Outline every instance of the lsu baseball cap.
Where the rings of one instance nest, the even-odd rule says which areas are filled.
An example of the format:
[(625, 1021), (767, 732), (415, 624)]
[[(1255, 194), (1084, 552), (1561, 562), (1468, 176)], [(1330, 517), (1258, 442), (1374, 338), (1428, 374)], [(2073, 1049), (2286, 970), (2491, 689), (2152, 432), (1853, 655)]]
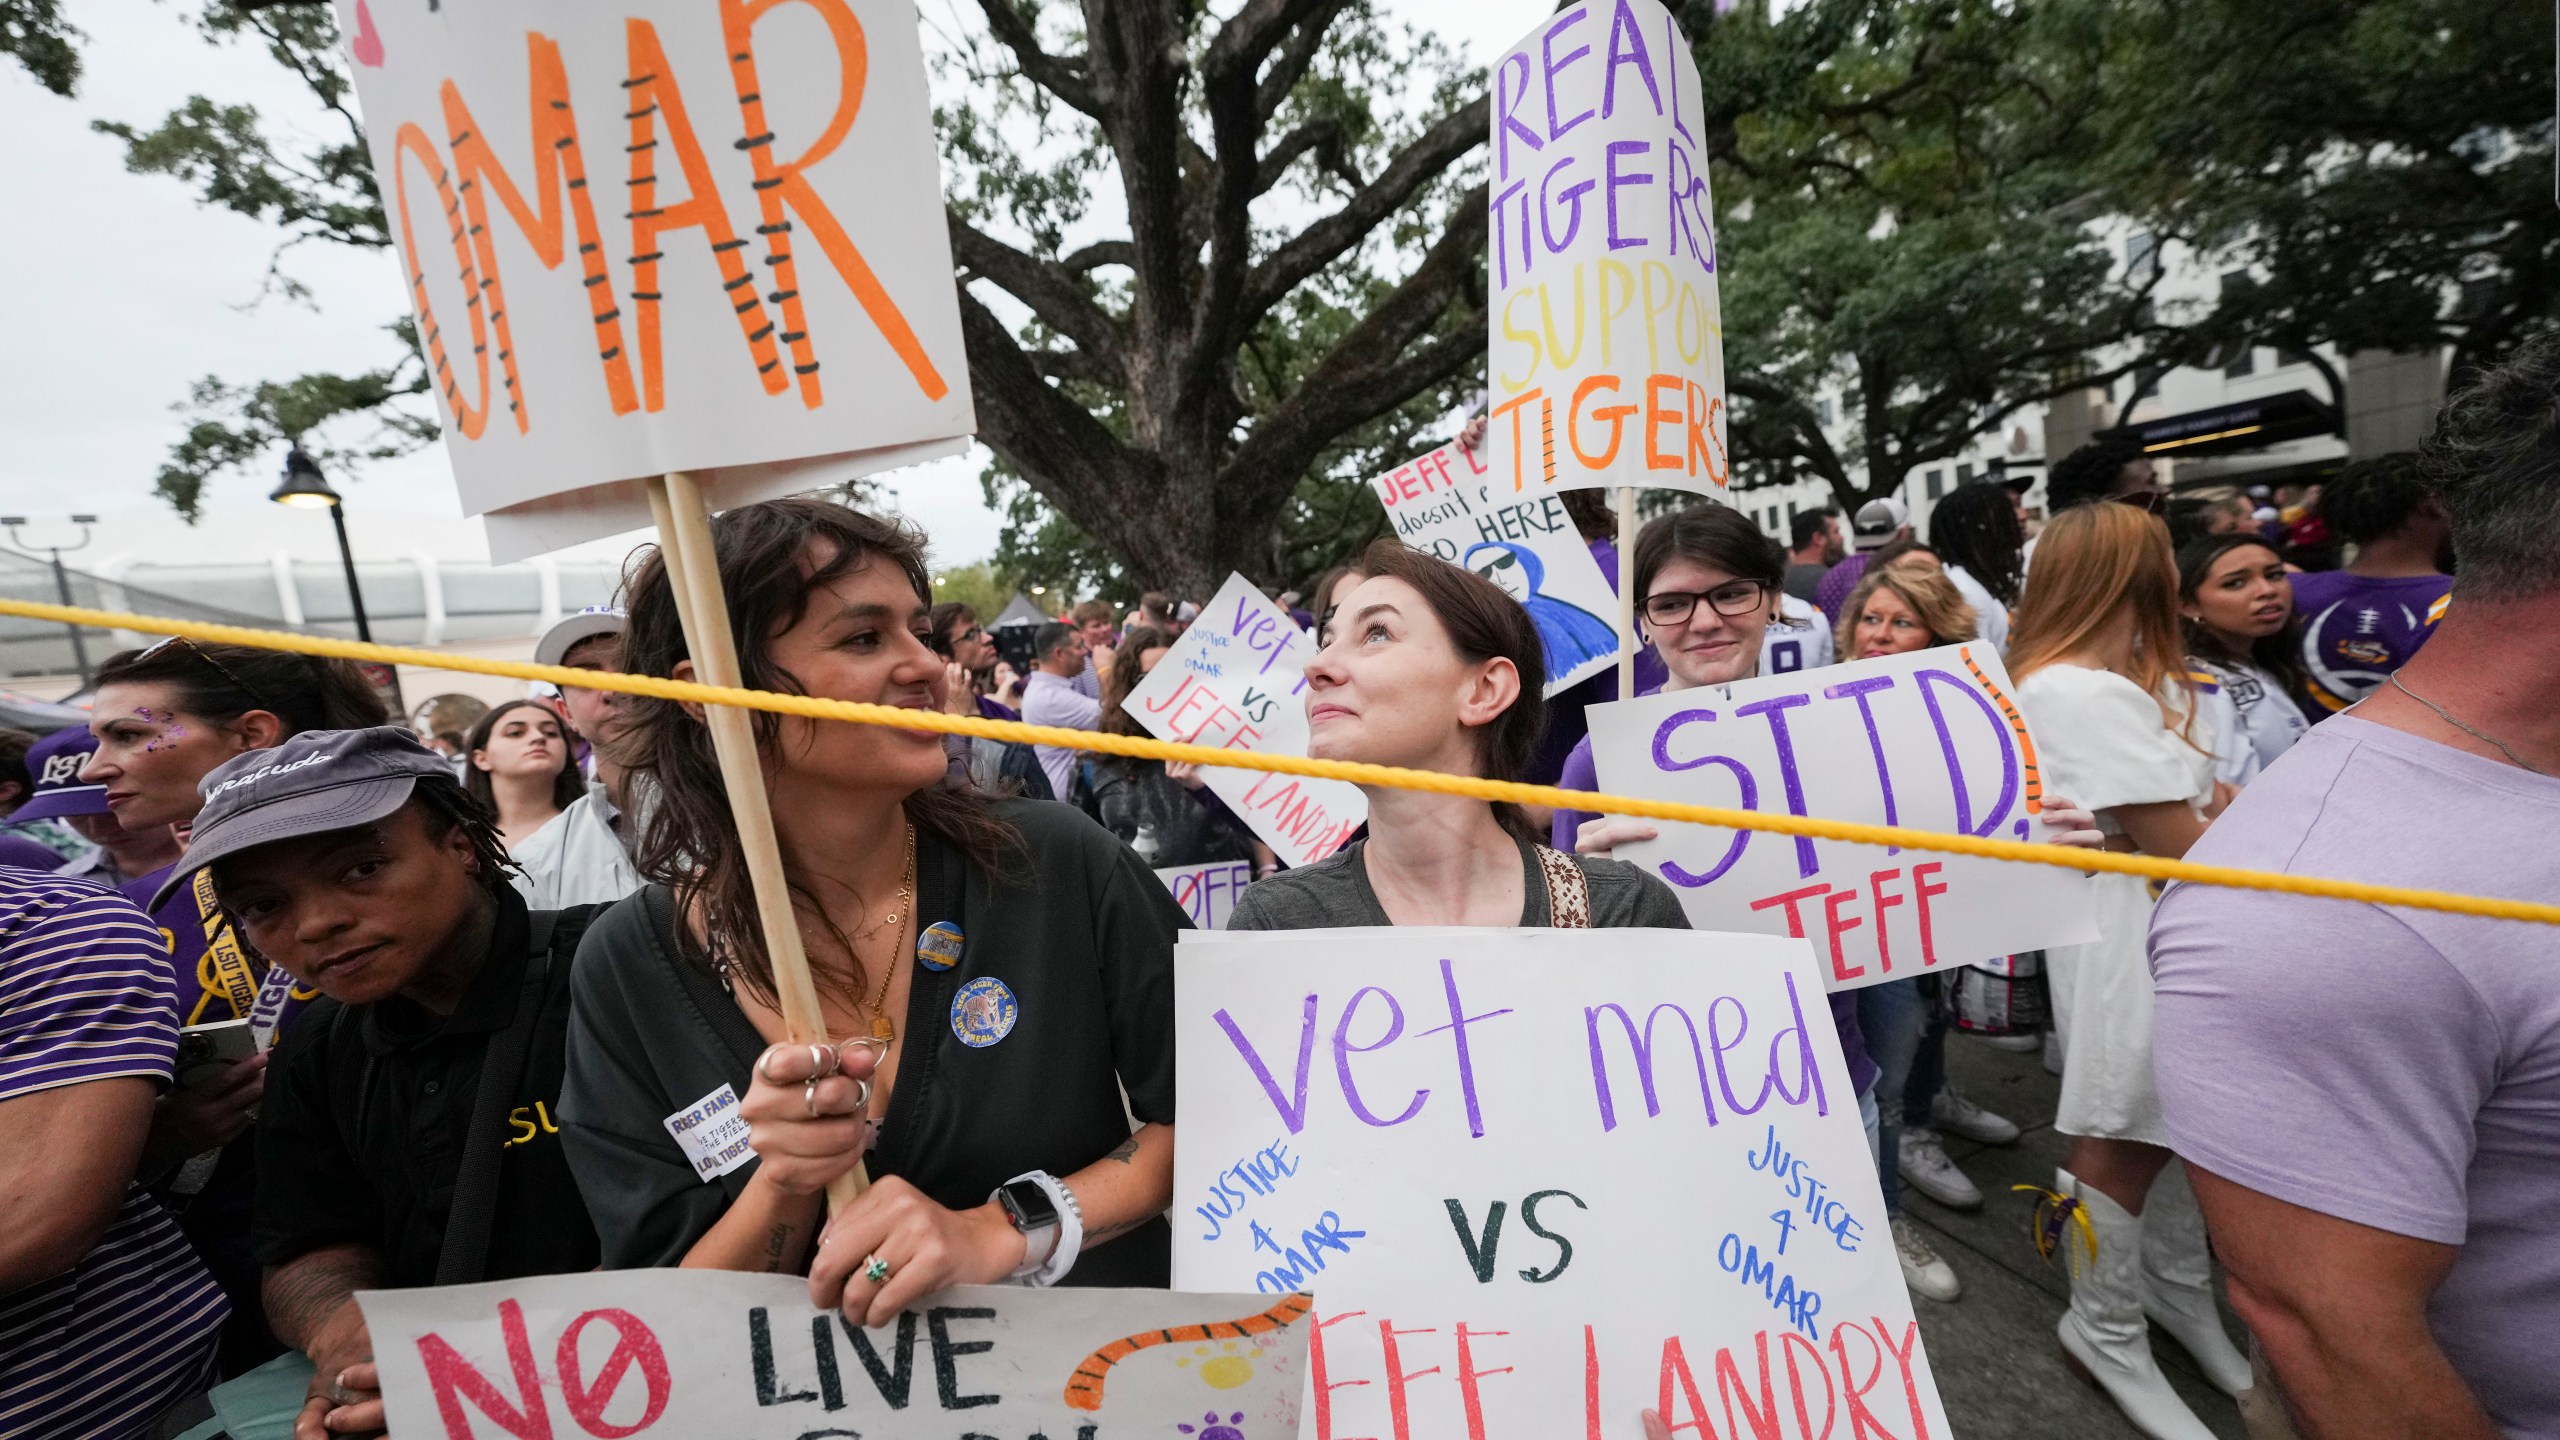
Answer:
[(72, 726), (46, 735), (28, 750), (24, 765), (33, 783), (30, 799), (6, 817), (13, 822), (110, 813), (104, 783), (82, 783), (78, 773), (98, 748), (98, 741), (84, 726)]
[(554, 666), (562, 664), (568, 652), (581, 642), (598, 635), (620, 635), (627, 626), (627, 613), (618, 606), (590, 606), (559, 620), (546, 630), (537, 643), (534, 658), (536, 664)]
[(198, 786), (203, 799), (187, 850), (151, 901), (154, 910), (204, 868), (231, 854), (276, 841), (356, 827), (383, 818), (406, 804), (421, 777), (453, 782), (452, 763), (401, 728), (386, 726), (362, 729), (302, 732), (271, 748), (237, 755), (205, 776)]
[(1909, 511), (1899, 499), (1886, 497), (1866, 502), (1856, 513), (1853, 521), (1854, 547), (1861, 551), (1880, 549), (1900, 530), (1909, 523)]

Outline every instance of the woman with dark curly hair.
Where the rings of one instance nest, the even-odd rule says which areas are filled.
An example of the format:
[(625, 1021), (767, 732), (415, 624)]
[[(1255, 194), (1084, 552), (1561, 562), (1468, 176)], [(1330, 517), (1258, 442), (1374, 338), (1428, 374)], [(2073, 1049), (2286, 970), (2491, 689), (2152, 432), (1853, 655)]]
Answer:
[[(809, 1274), (813, 1302), (872, 1326), (951, 1284), (1166, 1284), (1174, 1092), (1171, 951), (1185, 920), (1166, 889), (1127, 848), (1068, 805), (985, 797), (949, 773), (937, 733), (757, 714), (756, 737), (784, 867), (830, 1044), (789, 1044), (751, 881), (701, 707), (641, 698), (625, 748), (656, 788), (639, 861), (648, 886), (598, 920), (581, 948), (561, 1122), (609, 1266), (667, 1265)], [(943, 709), (948, 666), (931, 645), (922, 534), (820, 499), (742, 505), (711, 524), (744, 686), (924, 710)], [(650, 558), (631, 581), (624, 661), (636, 674), (695, 675), (663, 557)], [(861, 1163), (873, 1182), (852, 1206), (826, 1216), (823, 1190)]]

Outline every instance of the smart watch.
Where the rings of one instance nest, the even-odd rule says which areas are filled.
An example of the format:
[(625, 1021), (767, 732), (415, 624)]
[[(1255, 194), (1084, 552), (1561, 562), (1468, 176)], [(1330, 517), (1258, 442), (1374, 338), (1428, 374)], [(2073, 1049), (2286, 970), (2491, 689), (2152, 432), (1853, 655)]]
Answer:
[(996, 1189), (990, 1198), (1001, 1207), (1012, 1226), (1026, 1238), (1024, 1258), (1007, 1277), (1017, 1283), (1044, 1288), (1055, 1284), (1072, 1266), (1081, 1251), (1082, 1221), (1073, 1192), (1048, 1172), (1036, 1171), (1016, 1177)]

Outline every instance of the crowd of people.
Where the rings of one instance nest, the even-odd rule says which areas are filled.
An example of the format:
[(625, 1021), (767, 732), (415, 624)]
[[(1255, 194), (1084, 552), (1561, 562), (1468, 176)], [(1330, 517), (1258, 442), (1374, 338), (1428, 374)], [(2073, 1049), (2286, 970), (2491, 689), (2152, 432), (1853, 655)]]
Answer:
[[(580, 687), (476, 709), (439, 700), (399, 725), (347, 663), (177, 638), (103, 664), (88, 726), (0, 743), (0, 1125), (17, 1140), (0, 1160), (0, 1433), (205, 1435), (212, 1384), (292, 1373), (298, 1440), (380, 1430), (380, 1384), (356, 1291), (674, 1264), (807, 1275), (813, 1301), (871, 1325), (954, 1283), (1164, 1285), (1176, 1122), (1171, 958), (1185, 918), (1157, 869), (1252, 862), (1233, 929), (1428, 925), (1688, 928), (1671, 887), (1611, 852), (1655, 835), (1647, 822), (1370, 787), (1366, 830), (1321, 862), (1286, 869), (1185, 765), (758, 714), (773, 819), (831, 1044), (792, 1044), (718, 762), (698, 706)], [(2147, 1436), (2212, 1434), (2159, 1368), (2154, 1323), (2268, 1436), (2560, 1437), (2560, 1052), (2551, 936), (2530, 925), (2097, 875), (2093, 942), (1833, 995), (1830, 1007), (1911, 1291), (1951, 1303), (1962, 1283), (1903, 1210), (1904, 1186), (1957, 1209), (1986, 1203), (1944, 1142), (2016, 1143), (2021, 1131), (1948, 1082), (1952, 1035), (2038, 1050), (2059, 1073), (2066, 1156), (2040, 1214), (2056, 1234), (2086, 1233), (2058, 1343)], [(2242, 497), (2170, 498), (2143, 456), (2097, 445), (2056, 465), (2032, 536), (2018, 485), (1975, 481), (1938, 502), (1923, 536), (1897, 500), (1798, 516), (1785, 546), (1713, 502), (1653, 517), (1622, 564), (1595, 508), (1576, 507), (1606, 576), (1634, 592), (1642, 689), (1675, 691), (1961, 643), (2002, 652), (2044, 765), (2043, 839), (2095, 849), (2527, 897), (2560, 887), (2560, 347), (2539, 344), (2455, 398), (2420, 458), (2353, 465), (2293, 516)], [(1197, 610), (1152, 593), (1129, 616), (1093, 601), (1038, 627), (1013, 665), (967, 605), (933, 603), (921, 534), (827, 500), (744, 505), (712, 526), (744, 684), (832, 698), (1135, 734), (1124, 704)], [(1545, 700), (1541, 635), (1517, 600), (1471, 572), (1385, 540), (1307, 588), (1306, 720), (1315, 757), (1596, 789), (1584, 685)], [(566, 618), (537, 647), (545, 664), (686, 678), (693, 674), (672, 584), (654, 557), (629, 576), (623, 605)], [(2225, 1330), (2214, 1295), (2217, 1254), (2250, 1346)], [(827, 1186), (860, 1166), (869, 1188), (829, 1216)], [(735, 1106), (752, 1143), (688, 1122)], [(2341, 569), (2302, 571), (2304, 549), (2336, 543)]]

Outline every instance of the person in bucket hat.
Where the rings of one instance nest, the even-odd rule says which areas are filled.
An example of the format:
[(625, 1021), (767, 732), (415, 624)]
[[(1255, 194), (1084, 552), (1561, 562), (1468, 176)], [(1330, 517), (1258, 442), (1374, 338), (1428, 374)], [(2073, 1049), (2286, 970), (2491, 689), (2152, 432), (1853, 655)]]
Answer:
[(381, 1429), (379, 1385), (356, 1292), (593, 1269), (600, 1249), (559, 1141), (558, 1115), (574, 949), (596, 907), (530, 912), (512, 885), (492, 817), (458, 783), (445, 759), (400, 728), (306, 732), (208, 773), (189, 852), (164, 885), (164, 896), (204, 876), (244, 942), (319, 994), (276, 1047), (258, 1123), (258, 1182), (253, 1231), (269, 1320), (278, 1338), (312, 1358), (316, 1369), (302, 1418), (331, 1433)]

